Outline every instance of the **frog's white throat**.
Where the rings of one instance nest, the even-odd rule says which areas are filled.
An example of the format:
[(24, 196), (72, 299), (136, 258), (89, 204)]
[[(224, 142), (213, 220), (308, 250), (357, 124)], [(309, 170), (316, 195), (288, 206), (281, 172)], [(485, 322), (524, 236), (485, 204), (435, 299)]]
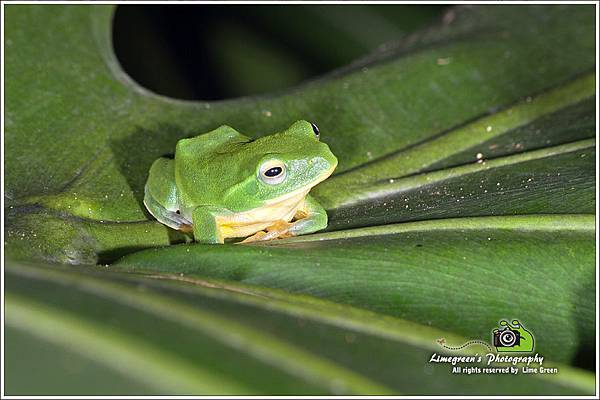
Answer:
[(285, 203), (289, 202), (292, 203), (297, 200), (304, 198), (312, 188), (312, 184), (311, 186), (303, 187), (291, 192), (275, 198), (265, 201), (264, 206), (271, 206), (277, 204)]
[(312, 188), (326, 178), (333, 172), (333, 168), (315, 181), (308, 185), (286, 194), (267, 201), (261, 206), (254, 209), (217, 217), (217, 223), (223, 238), (234, 237), (245, 237), (253, 234), (270, 226), (275, 222), (280, 221), (290, 222), (298, 211), (303, 209), (305, 197)]

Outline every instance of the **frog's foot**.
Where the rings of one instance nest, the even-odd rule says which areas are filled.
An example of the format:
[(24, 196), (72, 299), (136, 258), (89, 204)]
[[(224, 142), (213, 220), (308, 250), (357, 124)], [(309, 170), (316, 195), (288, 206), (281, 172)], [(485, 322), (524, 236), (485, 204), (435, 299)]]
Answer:
[(293, 236), (294, 235), (290, 232), (290, 228), (295, 224), (281, 220), (276, 222), (272, 225), (267, 228), (267, 235), (271, 236), (273, 239), (278, 238), (284, 238)]
[(237, 242), (238, 244), (241, 243), (249, 243), (259, 241), (268, 240), (270, 239), (264, 239), (264, 237), (268, 234), (264, 231), (258, 231), (257, 233), (243, 240), (244, 241)]
[(266, 228), (267, 232), (263, 231), (260, 231), (244, 240), (239, 243), (248, 243), (258, 241), (264, 241), (271, 240), (279, 238), (284, 238), (294, 236), (288, 231), (293, 224), (282, 220), (276, 222), (272, 225)]
[(193, 231), (193, 226), (188, 224), (183, 224), (177, 229), (180, 231), (186, 233), (192, 233)]

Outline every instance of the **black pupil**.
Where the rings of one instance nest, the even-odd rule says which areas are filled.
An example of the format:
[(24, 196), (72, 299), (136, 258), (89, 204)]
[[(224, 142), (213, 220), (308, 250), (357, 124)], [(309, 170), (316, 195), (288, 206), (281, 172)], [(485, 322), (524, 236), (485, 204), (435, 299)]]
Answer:
[(317, 126), (313, 123), (311, 123), (313, 130), (314, 134), (317, 136), (319, 136), (319, 130)]
[(266, 171), (265, 174), (268, 177), (273, 177), (277, 176), (282, 173), (282, 168), (280, 167), (273, 167)]

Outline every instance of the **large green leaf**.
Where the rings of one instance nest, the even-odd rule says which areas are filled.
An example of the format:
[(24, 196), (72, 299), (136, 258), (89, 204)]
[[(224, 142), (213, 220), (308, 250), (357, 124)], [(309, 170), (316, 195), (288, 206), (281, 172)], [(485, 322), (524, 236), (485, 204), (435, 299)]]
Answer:
[[(235, 246), (231, 248), (220, 246), (182, 245), (136, 253), (116, 264), (132, 271), (156, 271), (231, 280), (319, 296), (430, 325), (467, 336), (485, 337), (500, 315), (517, 315), (536, 333), (536, 349), (554, 359), (566, 362), (572, 360), (582, 345), (593, 346), (595, 314), (594, 305), (594, 217), (582, 215), (489, 217), (449, 219), (334, 232), (275, 242), (268, 246)], [(539, 313), (551, 308), (553, 313)]]
[[(118, 275), (104, 271), (94, 273), (56, 268), (52, 270), (21, 264), (7, 271), (8, 286), (6, 315), (10, 342), (23, 344), (18, 348), (7, 347), (7, 365), (12, 366), (7, 392), (32, 394), (30, 366), (27, 362), (40, 347), (59, 363), (73, 362), (72, 352), (85, 361), (76, 359), (71, 374), (76, 374), (78, 365), (91, 362), (105, 377), (116, 372), (127, 379), (128, 387), (111, 386), (100, 380), (86, 387), (45, 384), (52, 394), (104, 394), (145, 392), (159, 394), (391, 394), (586, 394), (593, 385), (593, 377), (564, 365), (554, 364), (562, 373), (555, 379), (545, 379), (541, 376), (474, 376), (449, 374), (449, 365), (436, 368), (426, 365), (432, 354), (441, 352), (434, 340), (443, 336), (449, 341), (459, 343), (465, 339), (432, 328), (320, 300), (292, 295), (271, 289), (262, 289), (210, 280), (195, 280), (173, 275), (157, 275), (158, 281)], [(32, 377), (49, 378), (39, 372)]]
[[(209, 393), (508, 394), (593, 393), (593, 374), (575, 367), (593, 368), (595, 314), (595, 15), (593, 6), (517, 6), (452, 8), (438, 25), (381, 47), (367, 57), (319, 79), (271, 97), (250, 97), (210, 103), (176, 101), (149, 93), (123, 73), (111, 49), (110, 6), (5, 6), (5, 249), (7, 256), (7, 314), (9, 349), (7, 367), (15, 366), (7, 387), (15, 393)], [(187, 243), (190, 239), (150, 219), (142, 204), (143, 188), (151, 161), (173, 151), (176, 141), (226, 123), (255, 138), (282, 129), (298, 119), (315, 120), (340, 162), (336, 174), (313, 191), (331, 216), (327, 232), (255, 245), (207, 246)], [(559, 375), (545, 376), (456, 376), (427, 362), (442, 335), (457, 345), (465, 338), (487, 339), (500, 318), (520, 318), (536, 335), (536, 349), (551, 363), (561, 363)], [(80, 369), (57, 368), (47, 374), (27, 372), (35, 350), (66, 363), (75, 360)], [(57, 377), (76, 376), (84, 383), (91, 372), (99, 376), (97, 383), (66, 388)], [(47, 263), (86, 264), (84, 269), (58, 267)]]

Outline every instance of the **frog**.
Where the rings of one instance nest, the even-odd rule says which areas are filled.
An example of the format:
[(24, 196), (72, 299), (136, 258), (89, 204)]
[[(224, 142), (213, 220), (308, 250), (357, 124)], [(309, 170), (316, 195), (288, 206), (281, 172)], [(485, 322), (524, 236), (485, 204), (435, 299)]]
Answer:
[(332, 175), (339, 162), (327, 144), (320, 140), (320, 131), (316, 124), (300, 119), (283, 131), (253, 139), (249, 138), (225, 124), (205, 134), (179, 140), (176, 145), (174, 157), (161, 157), (154, 161), (150, 168), (144, 191), (144, 205), (152, 216), (161, 223), (173, 229), (192, 234), (195, 242), (206, 244), (224, 244), (225, 240), (238, 238), (237, 244), (271, 240), (312, 233), (327, 228), (328, 218), (325, 208), (308, 192), (315, 186)]

